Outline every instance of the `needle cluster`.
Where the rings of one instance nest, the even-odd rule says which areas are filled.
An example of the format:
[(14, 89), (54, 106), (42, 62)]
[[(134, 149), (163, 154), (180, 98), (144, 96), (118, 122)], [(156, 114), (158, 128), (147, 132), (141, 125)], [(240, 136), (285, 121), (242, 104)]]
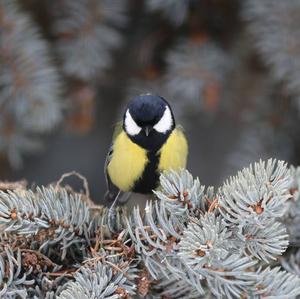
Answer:
[(161, 175), (159, 189), (154, 192), (156, 199), (147, 202), (145, 209), (136, 208), (129, 214), (123, 207), (117, 210), (117, 233), (110, 232), (108, 226), (108, 212), (106, 208), (94, 205), (82, 194), (57, 186), (44, 187), (29, 190), (17, 184), (14, 190), (5, 190), (0, 192), (0, 223), (2, 231), (0, 235), (0, 298), (58, 298), (63, 299), (76, 298), (134, 298), (138, 297), (153, 298), (248, 298), (295, 298), (300, 294), (299, 253), (297, 241), (292, 248), (287, 249), (297, 222), (294, 205), (298, 201), (299, 187), (299, 170), (294, 168), (289, 169), (284, 161), (271, 160), (261, 161), (244, 169), (226, 182), (215, 192), (212, 187), (206, 188), (186, 170), (166, 172)]

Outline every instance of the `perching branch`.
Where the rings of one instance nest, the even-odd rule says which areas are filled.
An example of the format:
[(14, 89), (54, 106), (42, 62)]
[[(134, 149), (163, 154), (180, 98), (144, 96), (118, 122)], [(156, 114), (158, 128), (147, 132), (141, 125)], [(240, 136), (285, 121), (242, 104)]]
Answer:
[[(2, 229), (0, 247), (1, 293), (5, 299), (17, 294), (22, 298), (62, 298), (132, 298), (136, 296), (154, 298), (239, 298), (243, 297), (260, 298), (292, 298), (300, 294), (299, 259), (294, 249), (289, 259), (289, 251), (285, 253), (288, 246), (288, 236), (285, 224), (290, 215), (289, 210), (292, 200), (290, 190), (298, 195), (297, 172), (289, 170), (284, 162), (271, 160), (254, 164), (229, 180), (215, 194), (212, 187), (206, 189), (185, 170), (167, 172), (161, 175), (161, 187), (155, 192), (156, 200), (147, 202), (145, 211), (137, 207), (129, 214), (122, 208), (117, 209), (117, 235), (108, 230), (108, 212), (106, 208), (88, 204), (81, 195), (69, 189), (44, 187), (33, 190), (16, 189), (0, 193), (0, 224)], [(278, 261), (273, 267), (275, 261), (284, 254), (280, 259), (283, 269)]]

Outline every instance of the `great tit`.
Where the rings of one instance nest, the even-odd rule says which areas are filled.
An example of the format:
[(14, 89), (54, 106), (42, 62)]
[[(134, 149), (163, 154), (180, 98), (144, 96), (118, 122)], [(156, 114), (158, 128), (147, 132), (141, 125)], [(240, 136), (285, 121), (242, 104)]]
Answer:
[(117, 202), (116, 197), (120, 203), (124, 193), (133, 192), (147, 194), (158, 187), (160, 173), (165, 170), (185, 168), (187, 159), (188, 149), (187, 141), (181, 128), (176, 126), (174, 116), (171, 108), (167, 101), (160, 96), (149, 94), (145, 94), (134, 97), (128, 104), (125, 110), (122, 123), (116, 131), (113, 141), (105, 162), (105, 172), (108, 190), (106, 194), (106, 200), (116, 200), (112, 206)]

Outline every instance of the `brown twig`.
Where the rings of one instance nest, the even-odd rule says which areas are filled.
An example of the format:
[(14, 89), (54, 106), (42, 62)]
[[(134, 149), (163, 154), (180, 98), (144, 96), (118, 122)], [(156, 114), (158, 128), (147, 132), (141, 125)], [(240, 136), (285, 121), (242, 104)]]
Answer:
[[(79, 269), (70, 269), (68, 270), (56, 272), (48, 272), (44, 274), (47, 274), (48, 276), (57, 277), (63, 276), (73, 278), (75, 273), (78, 272)], [(72, 272), (72, 274), (70, 273), (68, 272)]]
[(208, 212), (209, 213), (213, 212), (216, 207), (217, 209), (218, 205), (218, 198), (216, 197), (212, 202), (209, 207)]
[(4, 181), (0, 181), (0, 190), (15, 190), (20, 189), (25, 190), (27, 185), (27, 181), (25, 180), (19, 180), (21, 181), (12, 182)]
[(84, 189), (85, 189), (85, 196), (86, 196), (88, 200), (88, 204), (92, 206), (93, 204), (90, 198), (90, 192), (88, 182), (86, 178), (82, 175), (79, 173), (75, 171), (73, 171), (63, 174), (57, 182), (55, 188), (56, 189), (58, 190), (61, 184), (66, 178), (74, 175), (75, 176), (82, 180)]
[(116, 265), (106, 260), (103, 260), (103, 262), (107, 264), (116, 270), (120, 272), (128, 279), (130, 279), (130, 278), (127, 273), (126, 273), (120, 268)]

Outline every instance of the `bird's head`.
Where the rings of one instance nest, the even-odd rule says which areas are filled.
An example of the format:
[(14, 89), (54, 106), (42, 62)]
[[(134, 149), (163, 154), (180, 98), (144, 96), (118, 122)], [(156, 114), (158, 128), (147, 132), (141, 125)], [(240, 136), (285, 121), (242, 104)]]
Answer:
[(123, 118), (123, 128), (131, 140), (137, 144), (148, 150), (158, 150), (166, 140), (175, 127), (175, 120), (170, 106), (166, 100), (159, 96), (150, 94), (143, 94), (145, 95), (140, 95), (132, 99), (127, 106)]

